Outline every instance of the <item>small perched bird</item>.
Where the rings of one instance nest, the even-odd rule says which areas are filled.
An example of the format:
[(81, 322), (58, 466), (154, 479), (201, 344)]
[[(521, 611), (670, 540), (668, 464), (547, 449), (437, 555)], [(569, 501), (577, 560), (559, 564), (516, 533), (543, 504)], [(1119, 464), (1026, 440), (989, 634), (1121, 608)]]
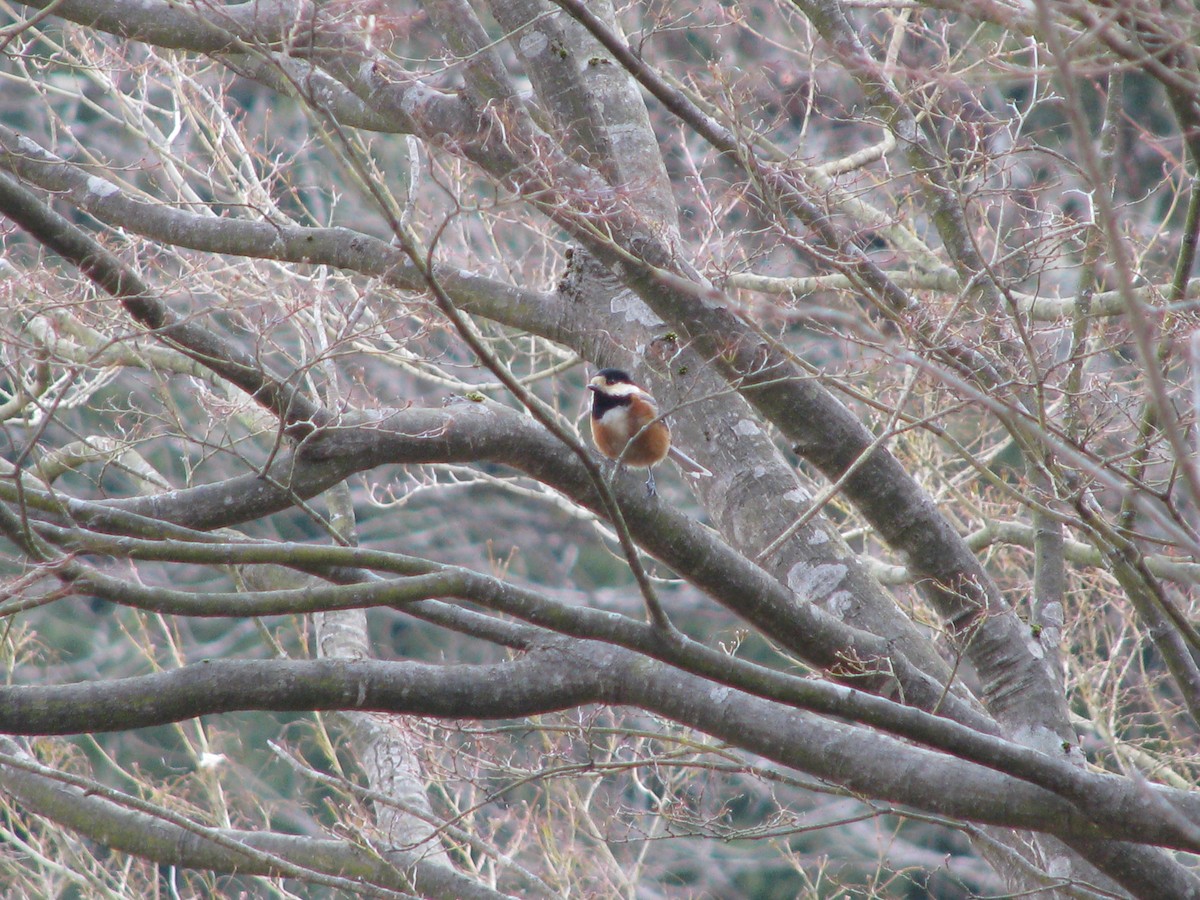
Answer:
[(599, 371), (588, 384), (588, 390), (592, 392), (591, 427), (594, 442), (598, 450), (608, 458), (632, 467), (649, 469), (646, 484), (648, 494), (656, 494), (653, 467), (670, 453), (697, 474), (712, 475), (708, 470), (671, 446), (671, 430), (660, 417), (661, 413), (653, 396), (633, 382), (629, 374), (620, 369), (606, 368)]

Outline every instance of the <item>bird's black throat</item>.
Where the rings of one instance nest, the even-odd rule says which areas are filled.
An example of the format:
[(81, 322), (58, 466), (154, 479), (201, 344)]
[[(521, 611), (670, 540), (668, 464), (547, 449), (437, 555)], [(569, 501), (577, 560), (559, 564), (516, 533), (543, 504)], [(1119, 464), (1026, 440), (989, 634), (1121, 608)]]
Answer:
[(623, 395), (615, 396), (599, 391), (593, 391), (591, 414), (593, 419), (600, 419), (610, 410), (618, 407), (627, 406), (631, 403), (632, 399), (631, 395)]

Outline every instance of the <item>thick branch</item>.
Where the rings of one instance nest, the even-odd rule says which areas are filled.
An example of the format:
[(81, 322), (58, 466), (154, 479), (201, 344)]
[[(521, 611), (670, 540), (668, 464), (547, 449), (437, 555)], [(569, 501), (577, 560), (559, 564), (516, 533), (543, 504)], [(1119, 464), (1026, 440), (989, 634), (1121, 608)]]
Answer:
[(195, 3), (178, 3), (167, 0), (29, 0), (21, 5), (37, 9), (52, 7), (55, 15), (84, 26), (164, 48), (213, 53), (235, 49), (243, 43), (271, 45), (292, 44), (313, 14), (313, 7), (307, 2), (297, 3), (292, 0), (252, 0), (219, 7), (219, 14), (214, 15), (211, 5)]
[[(1160, 791), (1158, 801), (1148, 801), (1140, 790), (1126, 791), (1127, 801), (1104, 810), (1104, 823), (1091, 822), (1069, 803), (1041, 789), (973, 765), (805, 713), (798, 713), (732, 690), (714, 691), (702, 680), (604, 644), (555, 644), (514, 661), (482, 666), (435, 666), (414, 662), (391, 663), (331, 661), (208, 662), (150, 676), (65, 686), (0, 688), (0, 730), (19, 733), (61, 733), (143, 727), (219, 712), (254, 709), (286, 710), (347, 709), (434, 716), (494, 719), (527, 716), (594, 702), (634, 704), (682, 722), (771, 759), (864, 794), (971, 821), (1079, 837), (1113, 838), (1195, 850), (1188, 832), (1175, 828), (1170, 816), (1159, 816), (1157, 806), (1170, 792)], [(1200, 820), (1200, 800), (1172, 793), (1178, 813)]]

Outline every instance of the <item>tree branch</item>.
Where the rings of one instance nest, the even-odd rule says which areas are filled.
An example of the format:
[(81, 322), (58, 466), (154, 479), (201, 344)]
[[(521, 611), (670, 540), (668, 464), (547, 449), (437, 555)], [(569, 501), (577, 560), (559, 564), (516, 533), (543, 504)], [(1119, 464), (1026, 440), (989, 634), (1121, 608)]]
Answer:
[(106, 846), (162, 864), (224, 872), (287, 877), (359, 891), (372, 884), (387, 891), (369, 894), (388, 897), (418, 889), (430, 897), (496, 900), (507, 897), (449, 869), (417, 861), (406, 870), (397, 869), (379, 857), (348, 842), (296, 835), (214, 828), (176, 816), (100, 784), (39, 765), (10, 738), (0, 737), (0, 787), (30, 812), (45, 817)]
[(243, 390), (262, 406), (274, 413), (287, 433), (299, 439), (330, 419), (328, 414), (294, 387), (264, 371), (258, 360), (210, 330), (170, 309), (134, 270), (48, 206), (5, 173), (0, 173), (0, 212), (19, 225), (38, 241), (70, 262), (101, 288), (119, 300), (131, 317), (164, 343), (178, 350)]
[[(285, 711), (345, 709), (443, 717), (498, 718), (521, 717), (593, 702), (633, 704), (683, 722), (763, 756), (868, 795), (967, 820), (1069, 836), (1114, 838), (1190, 850), (1200, 849), (1192, 831), (1178, 829), (1168, 816), (1144, 815), (1141, 792), (1114, 778), (1107, 779), (1120, 793), (1104, 797), (1099, 821), (1091, 822), (1070, 804), (1039, 788), (979, 767), (812, 715), (784, 709), (737, 691), (714, 691), (701, 680), (605, 644), (553, 644), (517, 660), (493, 665), (429, 665), (415, 662), (285, 661), (249, 662), (213, 661), (147, 676), (61, 687), (0, 687), (0, 731), (31, 734), (126, 729), (235, 710), (266, 709)], [(1157, 793), (1193, 821), (1200, 821), (1200, 799), (1159, 788)]]

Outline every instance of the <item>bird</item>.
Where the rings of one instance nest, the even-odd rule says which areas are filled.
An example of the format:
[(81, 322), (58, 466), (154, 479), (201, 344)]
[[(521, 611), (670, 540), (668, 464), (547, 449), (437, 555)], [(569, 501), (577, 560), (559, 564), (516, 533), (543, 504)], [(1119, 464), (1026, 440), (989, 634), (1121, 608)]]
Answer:
[(601, 454), (621, 465), (647, 469), (646, 490), (653, 497), (656, 493), (653, 468), (670, 454), (695, 473), (711, 476), (711, 472), (671, 445), (671, 431), (663, 419), (657, 403), (650, 393), (635, 383), (627, 372), (616, 368), (604, 368), (597, 372), (586, 387), (591, 393), (591, 429), (594, 443)]

